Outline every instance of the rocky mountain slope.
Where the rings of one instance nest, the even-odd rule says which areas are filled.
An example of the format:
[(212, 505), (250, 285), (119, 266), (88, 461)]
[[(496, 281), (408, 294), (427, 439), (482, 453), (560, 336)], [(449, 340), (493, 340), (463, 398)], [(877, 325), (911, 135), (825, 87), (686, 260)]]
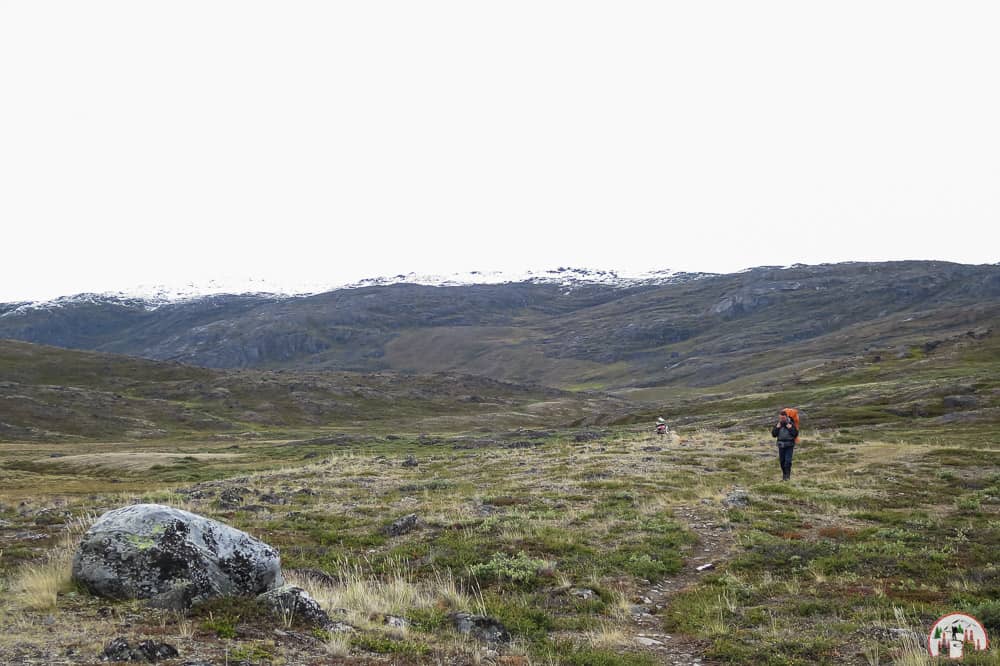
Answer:
[(769, 380), (790, 378), (809, 366), (871, 353), (895, 356), (969, 332), (986, 336), (1000, 321), (1000, 267), (912, 261), (870, 264), (860, 263), (782, 268), (764, 267), (729, 275), (679, 275), (657, 280), (548, 279), (507, 283), (439, 286), (398, 283), (343, 289), (310, 296), (220, 295), (153, 306), (140, 299), (96, 297), (65, 299), (42, 306), (0, 305), (0, 337), (72, 348), (104, 351), (215, 368), (326, 369), (359, 371), (456, 372), (577, 389), (658, 386), (716, 386), (751, 377)]

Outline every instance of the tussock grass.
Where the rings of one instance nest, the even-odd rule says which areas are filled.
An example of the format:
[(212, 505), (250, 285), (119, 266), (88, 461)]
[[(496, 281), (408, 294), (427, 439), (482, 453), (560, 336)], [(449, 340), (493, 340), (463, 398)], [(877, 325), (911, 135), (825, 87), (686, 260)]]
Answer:
[(326, 654), (332, 657), (340, 657), (342, 658), (350, 656), (352, 642), (350, 636), (344, 633), (335, 633), (327, 636), (323, 643), (323, 647)]
[(587, 631), (585, 635), (587, 643), (592, 647), (600, 649), (610, 649), (622, 647), (631, 643), (631, 636), (619, 625), (606, 622), (603, 622), (595, 629)]
[(23, 608), (38, 611), (56, 609), (58, 595), (72, 589), (72, 561), (78, 539), (95, 520), (91, 513), (70, 520), (66, 527), (66, 531), (60, 543), (50, 551), (41, 562), (26, 564), (16, 572), (11, 583), (11, 587)]
[(32, 610), (50, 610), (56, 608), (58, 594), (70, 588), (71, 578), (68, 563), (58, 558), (41, 564), (27, 565), (18, 573), (13, 586), (19, 600), (25, 608)]
[(412, 610), (429, 608), (463, 610), (482, 610), (482, 599), (462, 588), (451, 572), (438, 572), (430, 579), (416, 581), (412, 572), (398, 561), (387, 575), (378, 576), (368, 573), (360, 565), (344, 563), (338, 574), (338, 584), (319, 583), (311, 578), (288, 574), (288, 582), (306, 589), (324, 608), (346, 610), (352, 619), (365, 623), (371, 618), (379, 618), (389, 615), (406, 617)]

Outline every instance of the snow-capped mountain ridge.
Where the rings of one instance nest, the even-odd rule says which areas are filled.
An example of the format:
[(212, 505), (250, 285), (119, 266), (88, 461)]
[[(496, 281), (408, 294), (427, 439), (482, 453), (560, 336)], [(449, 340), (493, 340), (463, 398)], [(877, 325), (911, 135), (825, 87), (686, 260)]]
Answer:
[(500, 284), (529, 282), (541, 284), (557, 284), (568, 288), (585, 285), (601, 285), (623, 288), (645, 285), (665, 284), (711, 275), (699, 273), (683, 273), (666, 270), (634, 272), (561, 267), (549, 270), (514, 272), (492, 271), (473, 271), (443, 275), (410, 273), (370, 278), (343, 284), (333, 284), (315, 281), (292, 283), (283, 283), (256, 278), (213, 280), (166, 285), (138, 285), (126, 290), (99, 293), (88, 292), (62, 296), (50, 300), (10, 303), (15, 306), (0, 315), (5, 317), (29, 310), (55, 308), (83, 303), (119, 303), (123, 306), (134, 307), (138, 305), (153, 310), (168, 304), (186, 302), (214, 296), (255, 296), (281, 298), (302, 297), (342, 289), (351, 289), (399, 284), (416, 284), (428, 286), (465, 286), (481, 284)]

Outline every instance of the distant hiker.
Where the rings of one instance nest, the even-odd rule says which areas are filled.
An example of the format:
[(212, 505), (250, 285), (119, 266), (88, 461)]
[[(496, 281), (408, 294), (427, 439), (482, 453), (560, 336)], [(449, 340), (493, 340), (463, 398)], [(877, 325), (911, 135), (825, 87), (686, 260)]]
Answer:
[(668, 427), (665, 421), (661, 416), (657, 419), (655, 431), (659, 435), (664, 435), (668, 432)]
[(777, 438), (777, 442), (779, 457), (779, 462), (782, 472), (782, 479), (786, 481), (790, 479), (794, 446), (798, 436), (798, 429), (794, 420), (787, 414), (786, 410), (782, 410), (779, 416), (779, 421), (772, 429), (771, 433), (773, 437)]

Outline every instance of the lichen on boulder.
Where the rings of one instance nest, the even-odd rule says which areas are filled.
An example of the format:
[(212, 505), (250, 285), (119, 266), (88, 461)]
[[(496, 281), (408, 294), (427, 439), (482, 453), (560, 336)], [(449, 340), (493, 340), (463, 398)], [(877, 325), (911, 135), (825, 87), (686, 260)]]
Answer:
[(222, 596), (254, 596), (284, 584), (279, 555), (274, 548), (246, 533), (220, 522), (179, 509), (155, 504), (138, 504), (110, 511), (101, 516), (83, 537), (73, 560), (73, 578), (96, 595), (116, 599), (148, 599), (153, 605), (184, 610), (199, 601)]

